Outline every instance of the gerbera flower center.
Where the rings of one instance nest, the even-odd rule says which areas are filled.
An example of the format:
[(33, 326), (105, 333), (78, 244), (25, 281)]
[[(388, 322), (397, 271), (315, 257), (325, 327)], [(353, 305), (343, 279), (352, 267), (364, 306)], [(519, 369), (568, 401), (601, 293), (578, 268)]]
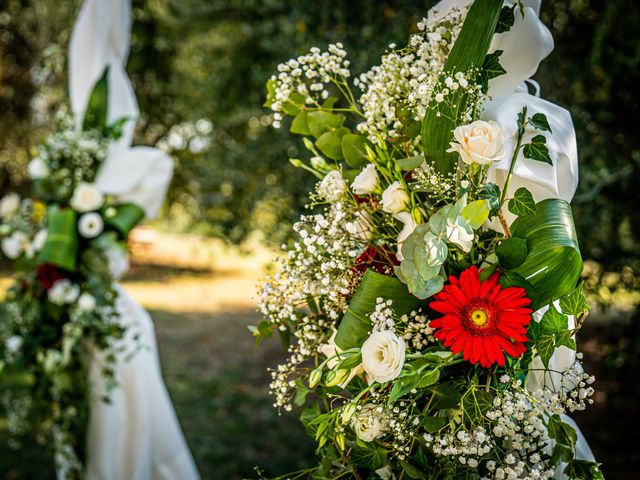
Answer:
[(477, 309), (472, 311), (471, 316), (471, 321), (477, 326), (483, 326), (487, 323), (488, 319), (487, 313), (483, 310)]

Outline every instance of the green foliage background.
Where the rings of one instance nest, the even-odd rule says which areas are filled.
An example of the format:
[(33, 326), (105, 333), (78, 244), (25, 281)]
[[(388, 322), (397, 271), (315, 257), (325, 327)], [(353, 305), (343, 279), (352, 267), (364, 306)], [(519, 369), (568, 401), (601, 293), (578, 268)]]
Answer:
[[(312, 179), (289, 165), (286, 158), (304, 155), (297, 140), (283, 130), (275, 131), (267, 126), (268, 112), (263, 109), (264, 84), (279, 62), (306, 51), (310, 46), (342, 41), (350, 53), (354, 72), (364, 71), (377, 60), (389, 42), (405, 43), (408, 34), (433, 2), (402, 0), (375, 2), (362, 0), (309, 2), (298, 0), (134, 0), (134, 29), (129, 67), (144, 115), (139, 125), (137, 141), (148, 144), (169, 143), (178, 167), (163, 218), (166, 229), (193, 230), (239, 242), (250, 236), (278, 243), (287, 236), (289, 224), (299, 212)], [(632, 283), (638, 266), (640, 226), (638, 182), (640, 151), (636, 129), (640, 122), (640, 102), (636, 91), (640, 78), (640, 43), (636, 34), (640, 19), (640, 6), (633, 0), (544, 0), (542, 17), (553, 33), (557, 47), (536, 75), (544, 96), (571, 110), (577, 130), (582, 182), (574, 204), (583, 255), (604, 265), (606, 271), (626, 271), (622, 277)], [(65, 55), (69, 32), (80, 2), (76, 0), (4, 0), (0, 7), (0, 184), (2, 191), (24, 186), (24, 170), (30, 146), (36, 145), (49, 129), (51, 114), (65, 99), (66, 72)]]

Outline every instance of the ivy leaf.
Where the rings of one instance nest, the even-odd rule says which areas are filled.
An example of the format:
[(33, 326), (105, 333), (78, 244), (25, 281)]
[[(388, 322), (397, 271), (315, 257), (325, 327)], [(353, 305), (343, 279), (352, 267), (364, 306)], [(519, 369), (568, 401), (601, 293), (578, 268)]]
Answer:
[(304, 405), (306, 401), (307, 396), (311, 391), (304, 383), (301, 379), (297, 379), (295, 383), (296, 387), (295, 399), (294, 400), (295, 405), (300, 406)]
[(481, 199), (488, 200), (491, 210), (489, 215), (495, 215), (500, 207), (500, 199), (501, 193), (500, 189), (497, 184), (491, 182), (484, 185), (478, 196)]
[(352, 452), (351, 459), (357, 465), (372, 470), (376, 470), (385, 466), (388, 462), (388, 451), (381, 447), (376, 442), (359, 442)]
[(491, 409), (493, 398), (491, 394), (482, 390), (472, 390), (464, 397), (463, 401), (464, 413), (466, 418), (471, 421), (484, 415), (487, 411)]
[(580, 283), (571, 293), (561, 298), (559, 303), (561, 311), (566, 314), (577, 316), (590, 309), (586, 302), (586, 299), (583, 293), (583, 283)]
[(256, 339), (256, 345), (258, 345), (266, 338), (271, 338), (274, 332), (275, 326), (273, 323), (266, 321), (261, 321), (257, 326), (249, 325), (248, 328)]
[(505, 6), (501, 9), (500, 13), (496, 27), (495, 34), (502, 33), (509, 31), (514, 24), (515, 20), (514, 10), (515, 8), (515, 4), (513, 7)]
[(497, 248), (495, 252), (499, 259), (500, 265), (507, 269), (512, 269), (517, 267), (523, 263), (527, 258), (528, 250), (525, 239), (513, 237), (503, 240)]
[(574, 459), (568, 463), (563, 473), (569, 478), (579, 480), (604, 480), (604, 476), (598, 467), (602, 464), (594, 462), (590, 462), (583, 460)]
[(524, 157), (532, 160), (539, 161), (553, 165), (553, 163), (550, 157), (549, 151), (546, 145), (546, 138), (542, 135), (537, 135), (531, 139), (531, 143), (524, 145), (523, 150)]
[(547, 131), (551, 133), (552, 131), (549, 125), (548, 120), (545, 114), (541, 113), (536, 113), (528, 120), (531, 126), (539, 130), (543, 131)]
[(486, 55), (479, 78), (479, 83), (481, 86), (483, 93), (487, 93), (489, 81), (493, 78), (497, 77), (506, 73), (506, 71), (499, 62), (500, 55), (504, 52), (501, 50), (497, 50), (494, 52)]
[(423, 479), (427, 478), (426, 474), (421, 470), (407, 461), (400, 461), (403, 471), (409, 478), (414, 479)]
[(525, 187), (519, 187), (516, 191), (513, 198), (508, 203), (508, 208), (510, 212), (519, 217), (525, 217), (534, 214), (536, 210), (535, 202), (531, 193)]
[(552, 460), (556, 465), (562, 461), (569, 462), (574, 459), (574, 449), (577, 439), (577, 435), (575, 429), (566, 423), (562, 421), (558, 415), (552, 415), (548, 421), (547, 426), (549, 437), (555, 440), (556, 444), (552, 452)]
[(574, 341), (568, 328), (568, 319), (566, 315), (558, 311), (552, 303), (543, 316), (539, 323), (532, 321), (529, 329), (529, 341), (535, 345), (536, 350), (542, 361), (546, 368), (556, 348), (562, 345), (575, 350), (576, 346)]
[(449, 420), (447, 418), (443, 417), (430, 416), (426, 416), (421, 420), (421, 425), (424, 430), (429, 433), (435, 433), (447, 424)]

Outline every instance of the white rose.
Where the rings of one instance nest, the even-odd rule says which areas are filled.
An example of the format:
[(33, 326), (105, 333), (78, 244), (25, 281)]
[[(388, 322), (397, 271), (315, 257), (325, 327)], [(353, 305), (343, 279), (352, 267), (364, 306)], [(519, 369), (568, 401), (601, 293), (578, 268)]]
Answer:
[(399, 181), (395, 181), (382, 193), (381, 204), (384, 211), (392, 214), (396, 214), (406, 209), (410, 202), (410, 199), (403, 185)]
[(101, 215), (95, 212), (89, 212), (91, 213), (86, 213), (81, 216), (78, 222), (78, 230), (80, 234), (85, 238), (91, 239), (96, 237), (102, 232), (104, 227), (104, 223)]
[(83, 292), (78, 299), (77, 306), (78, 310), (82, 313), (90, 312), (95, 309), (96, 305), (96, 300), (94, 296), (87, 292)]
[(32, 241), (31, 246), (35, 252), (41, 251), (45, 244), (47, 239), (48, 233), (47, 229), (42, 229), (37, 232)]
[(454, 137), (455, 141), (451, 143), (448, 152), (458, 152), (464, 163), (485, 165), (501, 159), (503, 152), (504, 141), (502, 127), (497, 123), (493, 121), (476, 120), (470, 124), (457, 127), (454, 131)]
[(373, 236), (373, 219), (369, 213), (365, 211), (357, 211), (354, 220), (345, 224), (345, 228), (355, 239), (363, 241), (369, 241)]
[(48, 176), (50, 172), (48, 167), (44, 160), (39, 157), (35, 157), (28, 165), (28, 173), (31, 179), (35, 180), (39, 180), (44, 178)]
[(23, 342), (22, 336), (14, 335), (6, 339), (5, 344), (5, 348), (8, 353), (13, 354), (17, 353), (22, 346)]
[(104, 204), (104, 196), (100, 190), (94, 184), (84, 183), (80, 183), (76, 188), (71, 199), (70, 204), (73, 209), (79, 212), (88, 212), (97, 210)]
[(20, 198), (16, 193), (12, 193), (3, 197), (0, 201), (0, 218), (5, 219), (9, 218), (12, 215), (19, 209), (20, 205)]
[(104, 253), (107, 259), (108, 268), (111, 276), (116, 281), (120, 280), (129, 269), (130, 266), (128, 254), (124, 249), (116, 245), (113, 245), (105, 250)]
[(80, 293), (79, 287), (67, 279), (62, 279), (55, 282), (52, 287), (48, 291), (48, 300), (52, 303), (56, 305), (70, 304), (75, 302), (78, 298)]
[(387, 382), (398, 377), (404, 364), (405, 358), (405, 343), (403, 339), (396, 336), (392, 331), (381, 331), (372, 333), (364, 343), (361, 350), (363, 363), (364, 368), (370, 380), (381, 383)]
[(388, 423), (386, 416), (382, 413), (377, 413), (378, 406), (372, 403), (366, 403), (361, 409), (352, 422), (352, 427), (359, 439), (366, 442), (370, 442), (383, 435), (387, 429)]
[(377, 190), (379, 181), (375, 165), (373, 164), (369, 164), (357, 175), (351, 185), (353, 192), (358, 195), (369, 195)]
[(347, 185), (340, 171), (336, 170), (332, 170), (328, 173), (327, 173), (318, 186), (318, 192), (323, 198), (332, 203), (336, 202), (343, 197), (347, 190)]
[(11, 235), (2, 239), (0, 247), (5, 256), (10, 259), (13, 260), (17, 259), (24, 252), (25, 252), (29, 244), (27, 235), (22, 232), (16, 231)]
[(459, 220), (454, 222), (447, 221), (446, 226), (446, 236), (448, 241), (461, 247), (463, 251), (468, 253), (472, 248), (474, 236), (473, 232), (471, 228), (461, 224)]
[(397, 238), (397, 249), (396, 256), (400, 262), (404, 259), (401, 251), (402, 245), (407, 238), (411, 235), (417, 226), (417, 224), (411, 213), (404, 211), (405, 212), (400, 212), (394, 215), (394, 217), (403, 223), (403, 227), (399, 234)]

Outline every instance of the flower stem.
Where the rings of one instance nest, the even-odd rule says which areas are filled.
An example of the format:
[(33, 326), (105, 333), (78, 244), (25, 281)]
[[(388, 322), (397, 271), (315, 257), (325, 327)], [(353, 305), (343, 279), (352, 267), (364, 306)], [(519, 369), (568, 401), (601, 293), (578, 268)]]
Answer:
[(518, 135), (516, 144), (505, 183), (503, 189), (500, 201), (500, 208), (503, 205), (513, 172), (516, 162), (519, 151), (521, 147), (524, 130), (524, 123), (526, 122), (527, 108), (528, 107), (524, 106), (522, 112), (523, 124), (521, 128), (519, 124)]

